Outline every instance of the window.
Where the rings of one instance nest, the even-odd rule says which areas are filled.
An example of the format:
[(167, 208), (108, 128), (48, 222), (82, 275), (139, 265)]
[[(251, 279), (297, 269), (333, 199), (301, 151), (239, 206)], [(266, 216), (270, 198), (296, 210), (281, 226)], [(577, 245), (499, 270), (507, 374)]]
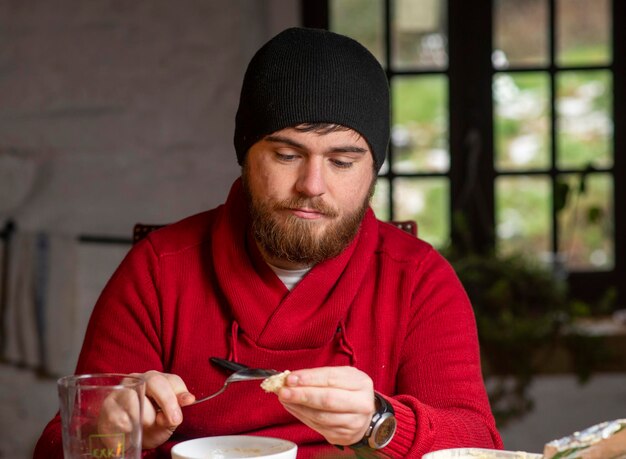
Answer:
[(616, 0), (491, 0), (305, 0), (302, 4), (304, 26), (327, 28), (351, 36), (366, 45), (385, 67), (390, 81), (392, 112), (392, 138), (388, 159), (380, 173), (373, 205), (380, 219), (413, 219), (419, 222), (420, 236), (441, 249), (451, 241), (468, 244), (478, 250), (494, 248), (502, 254), (519, 251), (567, 270), (574, 294), (599, 296), (613, 285), (623, 289), (617, 279), (626, 279), (626, 247), (619, 235), (625, 232), (626, 170), (625, 112), (626, 5)]
[(393, 6), (382, 0), (330, 0), (329, 5), (329, 29), (351, 36), (368, 47), (387, 71), (390, 81), (392, 120), (392, 145), (387, 162), (383, 165), (373, 203), (376, 212), (380, 219), (413, 220), (420, 222), (420, 235), (438, 247), (449, 243), (450, 163), (448, 125), (448, 63), (445, 1), (433, 0), (396, 1)]
[(494, 101), (494, 145), (496, 213), (496, 243), (503, 252), (533, 247), (536, 255), (562, 264), (570, 271), (612, 270), (614, 266), (613, 147), (613, 113), (612, 106), (613, 84), (610, 0), (558, 0), (554, 2), (543, 0), (495, 0), (494, 5), (493, 95)]

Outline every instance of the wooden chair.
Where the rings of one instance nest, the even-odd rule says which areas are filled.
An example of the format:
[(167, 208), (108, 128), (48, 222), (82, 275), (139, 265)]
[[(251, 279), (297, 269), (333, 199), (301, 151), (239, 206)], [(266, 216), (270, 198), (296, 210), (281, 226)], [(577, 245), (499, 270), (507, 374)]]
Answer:
[(147, 236), (150, 232), (163, 227), (167, 225), (163, 224), (150, 224), (136, 223), (133, 228), (133, 234), (132, 238), (133, 244), (135, 244)]
[(416, 237), (418, 236), (418, 226), (416, 221), (412, 220), (406, 220), (402, 221), (392, 221), (388, 222), (402, 230)]
[[(133, 244), (138, 242), (151, 232), (157, 229), (167, 226), (163, 224), (150, 224), (138, 223), (134, 225), (133, 232)], [(397, 227), (402, 230), (416, 237), (418, 233), (418, 229), (417, 222), (410, 220), (403, 221), (393, 221), (389, 222)]]

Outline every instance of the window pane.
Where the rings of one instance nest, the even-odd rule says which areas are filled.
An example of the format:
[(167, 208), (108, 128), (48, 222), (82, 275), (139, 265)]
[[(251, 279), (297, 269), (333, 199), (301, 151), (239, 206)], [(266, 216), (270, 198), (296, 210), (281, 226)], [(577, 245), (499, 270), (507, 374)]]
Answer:
[(548, 177), (498, 177), (496, 181), (496, 203), (497, 251), (502, 254), (523, 253), (528, 256), (542, 260), (551, 250), (551, 194), (550, 181)]
[(447, 2), (443, 0), (396, 0), (391, 2), (393, 15), (392, 32), (393, 48), (392, 64), (395, 69), (417, 68), (446, 69), (448, 63), (447, 40)]
[(547, 73), (502, 73), (494, 75), (493, 94), (495, 107), (494, 111), (495, 123), (494, 127), (496, 168), (502, 170), (547, 169), (550, 165), (549, 77)]
[(450, 162), (448, 144), (448, 116), (447, 77), (443, 75), (425, 76), (397, 77), (392, 80), (392, 104), (393, 112), (392, 143), (394, 147), (393, 171), (397, 173), (426, 172), (448, 172)]
[(382, 65), (385, 61), (384, 30), (383, 24), (384, 16), (383, 0), (331, 0), (329, 3), (329, 12), (330, 30), (346, 35), (360, 42), (374, 54)]
[(394, 220), (413, 220), (417, 222), (419, 229), (419, 237), (424, 240), (439, 248), (445, 247), (449, 240), (449, 189), (448, 180), (444, 178), (396, 178), (394, 182), (393, 198), (394, 202)]
[(587, 270), (612, 269), (614, 265), (613, 224), (613, 205), (611, 197), (613, 193), (612, 177), (608, 174), (588, 174), (581, 188), (581, 176), (577, 174), (568, 174), (561, 179), (569, 185), (570, 193), (565, 207), (559, 214), (558, 222), (559, 232), (559, 250), (563, 254), (568, 270)]
[(557, 8), (557, 61), (559, 65), (580, 65), (609, 64), (612, 59), (612, 51), (610, 42), (611, 30), (611, 0), (559, 0), (556, 2)]
[(510, 66), (546, 66), (548, 62), (548, 9), (546, 0), (495, 0), (494, 7), (494, 48), (492, 57), (494, 68), (506, 68)]
[(559, 168), (583, 168), (588, 164), (592, 164), (598, 167), (610, 167), (612, 163), (612, 152), (613, 124), (611, 115), (612, 111), (612, 80), (609, 71), (581, 71), (579, 72), (560, 72), (557, 76), (557, 164)]
[(374, 195), (371, 201), (371, 206), (375, 214), (379, 220), (388, 221), (390, 220), (389, 197), (389, 181), (385, 178), (378, 178)]

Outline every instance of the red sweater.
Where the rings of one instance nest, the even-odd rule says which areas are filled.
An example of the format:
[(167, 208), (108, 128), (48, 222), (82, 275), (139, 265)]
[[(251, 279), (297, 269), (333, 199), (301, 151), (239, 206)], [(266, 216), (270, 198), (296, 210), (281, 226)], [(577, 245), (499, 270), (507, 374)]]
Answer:
[[(456, 447), (503, 447), (490, 411), (481, 373), (476, 328), (472, 309), (460, 282), (447, 262), (428, 244), (388, 224), (378, 221), (369, 210), (353, 243), (336, 258), (316, 265), (290, 293), (264, 261), (247, 235), (247, 223), (240, 181), (236, 181), (224, 206), (191, 217), (150, 234), (147, 239), (134, 246), (106, 286), (93, 311), (77, 367), (76, 373), (162, 371), (179, 375), (199, 399), (221, 388), (226, 375), (208, 362), (211, 356), (225, 357), (253, 366), (282, 370), (334, 365), (353, 365), (371, 376), (375, 388), (392, 402), (398, 421), (398, 432), (384, 452), (393, 458), (419, 458), (428, 451)], [(174, 442), (195, 437), (234, 434), (256, 434), (290, 439), (299, 445), (299, 458), (312, 458), (327, 453), (340, 453), (319, 435), (285, 411), (274, 395), (264, 393), (255, 382), (232, 385), (223, 395), (201, 404), (183, 408), (184, 421), (169, 442), (155, 451), (144, 452), (144, 456), (169, 458), (169, 450)], [(50, 421), (37, 444), (34, 459), (62, 459), (59, 416)]]

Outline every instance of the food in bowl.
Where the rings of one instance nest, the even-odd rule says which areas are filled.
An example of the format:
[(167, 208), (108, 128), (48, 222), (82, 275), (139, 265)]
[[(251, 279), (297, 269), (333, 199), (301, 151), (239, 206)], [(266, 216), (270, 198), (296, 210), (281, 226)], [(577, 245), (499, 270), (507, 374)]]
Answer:
[(287, 376), (291, 373), (289, 370), (286, 370), (281, 373), (271, 376), (262, 381), (261, 386), (266, 392), (271, 393), (277, 393), (285, 384)]

